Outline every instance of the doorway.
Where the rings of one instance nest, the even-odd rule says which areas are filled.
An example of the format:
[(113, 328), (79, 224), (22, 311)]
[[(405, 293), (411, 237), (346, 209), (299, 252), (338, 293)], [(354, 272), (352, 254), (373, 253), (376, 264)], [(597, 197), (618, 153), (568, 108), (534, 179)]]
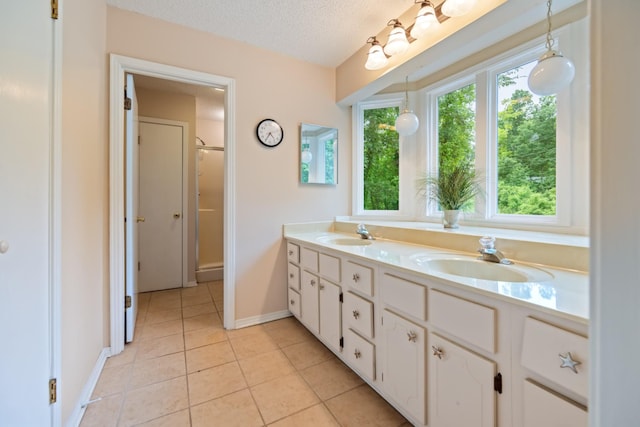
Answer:
[(224, 275), (224, 328), (235, 329), (235, 273), (234, 269), (235, 207), (234, 183), (235, 169), (235, 81), (229, 78), (117, 55), (111, 55), (110, 96), (110, 253), (111, 327), (111, 354), (119, 354), (124, 348), (124, 319), (125, 307), (122, 303), (125, 299), (124, 259), (125, 251), (125, 235), (124, 230), (125, 220), (122, 215), (125, 198), (123, 173), (124, 167), (124, 101), (125, 73), (154, 77), (172, 82), (178, 82), (209, 87), (216, 87), (224, 89), (224, 148), (224, 203), (223, 212), (224, 224), (223, 251), (225, 264)]

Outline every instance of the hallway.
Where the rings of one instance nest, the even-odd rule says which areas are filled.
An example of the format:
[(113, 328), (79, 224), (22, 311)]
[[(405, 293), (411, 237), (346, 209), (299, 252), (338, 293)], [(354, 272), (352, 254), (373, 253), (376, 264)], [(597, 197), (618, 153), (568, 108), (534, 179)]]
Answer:
[(135, 341), (126, 346), (123, 353), (108, 359), (92, 396), (93, 403), (89, 404), (80, 427), (135, 426), (199, 427), (204, 426), (240, 427), (265, 426), (407, 426), (411, 425), (292, 317), (233, 331), (225, 331), (222, 326), (223, 281), (202, 283), (196, 287), (140, 294)]

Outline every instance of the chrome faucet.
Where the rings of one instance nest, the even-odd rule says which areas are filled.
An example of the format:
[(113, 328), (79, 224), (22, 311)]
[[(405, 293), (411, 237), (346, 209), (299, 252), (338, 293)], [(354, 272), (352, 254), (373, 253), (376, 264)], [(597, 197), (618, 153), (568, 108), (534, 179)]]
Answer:
[(510, 259), (505, 258), (503, 254), (495, 248), (495, 237), (485, 236), (478, 240), (481, 246), (477, 251), (482, 255), (478, 259), (490, 262), (498, 263), (507, 265), (514, 264)]
[(356, 233), (360, 235), (362, 239), (373, 240), (375, 239), (369, 232), (366, 228), (365, 224), (360, 223), (357, 227)]

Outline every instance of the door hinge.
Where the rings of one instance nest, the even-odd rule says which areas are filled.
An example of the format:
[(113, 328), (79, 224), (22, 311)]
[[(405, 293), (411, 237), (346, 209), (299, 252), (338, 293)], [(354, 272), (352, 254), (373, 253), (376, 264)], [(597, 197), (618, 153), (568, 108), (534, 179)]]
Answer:
[(139, 262), (138, 261), (137, 266), (138, 271), (142, 270), (141, 269), (141, 263)]
[(342, 348), (344, 348), (344, 339), (342, 336), (339, 341), (339, 346)]
[(344, 302), (343, 299), (343, 294), (344, 293), (340, 292), (339, 297), (339, 302), (343, 303)]
[(127, 295), (126, 297), (125, 295), (125, 309), (131, 308), (132, 302), (131, 296)]
[(127, 95), (127, 91), (125, 86), (124, 93), (124, 109), (127, 110), (131, 110), (132, 108), (132, 100)]
[(58, 0), (51, 0), (51, 18), (57, 20), (58, 18), (59, 7), (58, 4)]
[(49, 403), (51, 404), (56, 403), (57, 399), (57, 378), (53, 378), (49, 380)]
[(498, 373), (494, 378), (494, 390), (500, 394), (502, 394), (502, 377), (501, 373)]

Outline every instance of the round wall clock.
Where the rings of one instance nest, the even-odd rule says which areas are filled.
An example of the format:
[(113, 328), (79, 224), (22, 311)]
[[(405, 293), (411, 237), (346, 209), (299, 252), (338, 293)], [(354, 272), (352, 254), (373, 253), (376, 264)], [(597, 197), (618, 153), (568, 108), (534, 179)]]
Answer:
[(265, 119), (260, 121), (256, 128), (256, 134), (259, 141), (264, 145), (268, 147), (274, 147), (281, 143), (283, 139), (283, 129), (275, 120), (271, 119)]

